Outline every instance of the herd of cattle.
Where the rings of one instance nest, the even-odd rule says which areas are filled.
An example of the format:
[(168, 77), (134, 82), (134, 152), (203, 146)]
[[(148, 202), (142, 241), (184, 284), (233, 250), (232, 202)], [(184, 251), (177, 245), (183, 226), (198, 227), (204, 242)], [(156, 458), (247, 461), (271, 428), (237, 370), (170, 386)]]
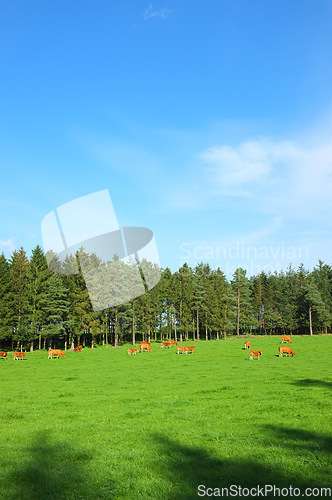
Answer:
[[(65, 358), (65, 355), (63, 351), (59, 349), (49, 349), (48, 354), (48, 359), (52, 359), (54, 357), (53, 356), (57, 358), (61, 357)], [(17, 351), (13, 353), (13, 360), (17, 360), (21, 359), (22, 360), (27, 357), (27, 353)], [(2, 358), (6, 359), (8, 353), (5, 351), (0, 351), (0, 358)], [(73, 349), (74, 352), (82, 351), (82, 346), (78, 346)], [(11, 355), (11, 353), (8, 354)]]
[[(193, 353), (196, 348), (196, 346), (179, 346), (177, 342), (178, 341), (172, 340), (168, 342), (161, 342), (160, 348), (170, 348), (174, 345), (176, 346), (177, 350), (177, 354), (183, 353), (187, 354), (189, 352)], [(148, 351), (152, 352), (151, 343), (146, 341), (142, 341), (140, 344), (140, 350), (135, 348), (128, 348), (128, 355), (135, 355), (139, 352)]]
[[(191, 352), (192, 354), (197, 346), (179, 346), (176, 341), (172, 341), (168, 342), (161, 342), (161, 348), (169, 348), (176, 344), (177, 350), (177, 354)], [(135, 348), (128, 348), (128, 355), (135, 355), (139, 352), (148, 351), (152, 352), (151, 343), (144, 341), (140, 343), (140, 350)], [(257, 351), (251, 350), (251, 341), (245, 341), (244, 348), (250, 350), (250, 355), (249, 359), (252, 360), (256, 356), (259, 360), (262, 354), (261, 350)], [(288, 346), (279, 346), (279, 357), (281, 357), (285, 354), (294, 358), (295, 354), (292, 348)], [(288, 336), (282, 336), (281, 343), (287, 342), (292, 344), (292, 338)]]
[[(250, 360), (253, 360), (254, 357), (257, 357), (259, 361), (261, 354), (262, 356), (262, 352), (261, 350), (257, 351), (250, 350), (251, 346), (251, 342), (249, 341), (245, 341), (244, 346), (245, 349), (249, 349), (250, 351)], [(288, 356), (293, 356), (294, 358), (295, 354), (292, 348), (288, 346), (279, 346), (279, 357), (282, 357), (284, 353)], [(283, 336), (281, 340), (281, 343), (288, 342), (286, 343), (291, 343), (293, 342), (291, 337), (287, 336)]]
[[(186, 354), (190, 353), (193, 354), (197, 346), (181, 346), (174, 340), (167, 342), (161, 342), (160, 348), (171, 348), (174, 344), (177, 349), (177, 354)], [(147, 351), (152, 352), (151, 342), (143, 341), (140, 344), (140, 349), (134, 348), (128, 348), (128, 355), (135, 355), (139, 352)], [(249, 359), (252, 360), (255, 356), (259, 360), (262, 354), (262, 350), (255, 351), (251, 349), (251, 341), (245, 341), (244, 346), (245, 350), (250, 350), (250, 355)], [(279, 358), (285, 354), (294, 358), (295, 354), (292, 348), (288, 346), (279, 346)], [(59, 358), (61, 357), (65, 358), (65, 353), (59, 349), (49, 349), (48, 354), (48, 359), (53, 359), (53, 357)], [(22, 360), (27, 357), (27, 353), (15, 351), (13, 355), (13, 360)], [(282, 336), (281, 343), (287, 342), (288, 343), (292, 343), (292, 338), (288, 336)], [(8, 353), (4, 351), (0, 351), (0, 357), (6, 359)], [(82, 351), (82, 347), (81, 345), (74, 348), (73, 351), (76, 352)]]

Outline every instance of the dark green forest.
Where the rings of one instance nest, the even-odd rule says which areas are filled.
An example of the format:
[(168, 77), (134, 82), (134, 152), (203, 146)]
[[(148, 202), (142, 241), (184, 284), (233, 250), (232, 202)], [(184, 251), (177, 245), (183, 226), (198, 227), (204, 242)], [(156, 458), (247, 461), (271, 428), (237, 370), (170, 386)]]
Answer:
[(160, 282), (151, 290), (127, 303), (97, 312), (93, 311), (77, 255), (79, 274), (58, 274), (49, 270), (46, 258), (41, 248), (36, 246), (29, 260), (23, 248), (14, 252), (8, 260), (3, 253), (0, 258), (0, 349), (19, 349), (30, 350), (57, 347), (67, 349), (79, 344), (84, 346), (113, 345), (144, 340), (158, 341), (172, 338), (180, 341), (220, 339), (230, 336), (252, 335), (315, 334), (330, 332), (332, 320), (332, 267), (320, 261), (312, 271), (307, 271), (302, 264), (295, 270), (290, 264), (286, 271), (272, 274), (262, 272), (256, 276), (248, 278), (244, 269), (238, 268), (229, 281), (219, 268), (215, 270), (206, 263), (201, 263), (192, 269), (186, 264), (173, 274), (169, 268), (162, 269)]

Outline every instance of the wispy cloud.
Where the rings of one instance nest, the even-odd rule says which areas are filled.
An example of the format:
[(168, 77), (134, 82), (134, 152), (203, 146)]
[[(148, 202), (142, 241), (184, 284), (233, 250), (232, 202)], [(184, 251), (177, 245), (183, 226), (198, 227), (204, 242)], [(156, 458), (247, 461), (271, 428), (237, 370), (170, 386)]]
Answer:
[(238, 235), (236, 229), (234, 232), (228, 230), (227, 234), (218, 235), (217, 237), (211, 237), (208, 239), (203, 239), (193, 240), (191, 244), (200, 246), (204, 248), (212, 247), (213, 248), (222, 248), (220, 247), (231, 248), (239, 239), (242, 246), (257, 245), (263, 244), (271, 237), (276, 237), (283, 228), (283, 220), (279, 217), (273, 217), (268, 219), (262, 224), (251, 231), (241, 231), (240, 238)]
[(15, 250), (15, 240), (14, 238), (10, 238), (6, 240), (0, 240), (0, 251), (2, 251), (11, 252)]
[(151, 4), (150, 4), (145, 11), (143, 15), (143, 19), (146, 21), (153, 18), (158, 17), (165, 19), (167, 18), (170, 12), (167, 8), (156, 8)]
[(236, 148), (226, 145), (219, 147), (210, 147), (201, 154), (201, 158), (210, 166), (209, 170), (219, 184), (224, 186), (230, 188), (246, 185), (249, 183), (256, 182), (269, 174), (271, 170), (271, 164), (270, 153), (264, 145), (259, 142), (246, 142)]
[(254, 141), (248, 141), (236, 146), (213, 146), (201, 152), (200, 157), (204, 163), (212, 195), (229, 198), (238, 197), (255, 199), (260, 209), (277, 213), (286, 212), (290, 215), (301, 216), (316, 215), (318, 211), (330, 211), (332, 207), (332, 147), (330, 143), (311, 146), (289, 141), (273, 141), (261, 138)]

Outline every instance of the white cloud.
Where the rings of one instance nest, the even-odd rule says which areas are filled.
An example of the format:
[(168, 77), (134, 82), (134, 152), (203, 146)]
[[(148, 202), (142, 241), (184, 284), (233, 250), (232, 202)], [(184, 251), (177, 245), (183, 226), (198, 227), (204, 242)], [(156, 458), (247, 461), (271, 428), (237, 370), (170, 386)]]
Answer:
[(159, 17), (163, 19), (165, 19), (167, 18), (169, 14), (169, 10), (166, 8), (158, 9), (154, 8), (152, 4), (150, 4), (145, 11), (143, 15), (143, 18), (145, 21), (155, 17)]
[(297, 157), (299, 152), (295, 144), (288, 141), (277, 143), (273, 143), (265, 139), (261, 139), (254, 141), (248, 141), (241, 144), (237, 147), (228, 146), (214, 147), (209, 148), (201, 153), (200, 157), (209, 165), (208, 171), (212, 174), (213, 180), (226, 188), (230, 188), (243, 186), (255, 183), (259, 184), (270, 177), (274, 172), (275, 168), (288, 161), (294, 161)]
[(271, 162), (269, 156), (269, 152), (266, 147), (258, 142), (247, 142), (236, 148), (230, 146), (212, 147), (201, 154), (201, 158), (210, 165), (210, 171), (217, 182), (227, 187), (234, 187), (257, 181), (270, 172), (271, 168)]
[[(252, 245), (259, 245), (264, 243), (271, 237), (277, 236), (283, 228), (283, 220), (279, 217), (272, 217), (267, 220), (260, 226), (253, 230), (248, 232), (243, 229), (239, 236), (237, 229), (234, 231), (227, 230), (227, 234), (220, 235), (207, 239), (201, 239), (192, 241), (192, 245), (200, 246), (203, 248), (229, 248), (238, 243), (245, 247)], [(219, 227), (217, 231), (219, 233)]]
[(262, 138), (257, 140), (245, 142), (236, 147), (227, 145), (210, 147), (201, 153), (200, 157), (204, 162), (207, 175), (210, 182), (210, 190), (212, 195), (226, 197), (238, 197), (254, 199), (260, 210), (286, 214), (293, 216), (316, 216), (318, 212), (330, 212), (332, 208), (332, 144), (306, 145), (289, 141), (272, 141)]
[(10, 252), (14, 251), (16, 247), (14, 238), (10, 238), (7, 240), (0, 240), (0, 250), (3, 251)]

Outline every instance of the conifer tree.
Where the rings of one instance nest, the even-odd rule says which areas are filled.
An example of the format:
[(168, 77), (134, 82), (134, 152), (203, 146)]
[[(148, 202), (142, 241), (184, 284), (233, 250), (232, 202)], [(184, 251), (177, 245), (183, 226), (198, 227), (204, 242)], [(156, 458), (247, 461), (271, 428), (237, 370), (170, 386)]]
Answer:
[[(312, 278), (312, 282), (316, 285), (322, 299), (324, 303), (324, 307), (329, 313), (330, 316), (332, 312), (332, 267), (319, 260), (318, 266), (314, 268), (311, 274)], [(319, 321), (319, 326), (326, 334), (332, 323), (332, 317), (330, 320), (327, 316), (326, 319), (321, 318)]]
[(304, 300), (304, 304), (306, 307), (308, 312), (308, 316), (309, 330), (310, 336), (313, 336), (314, 328), (320, 326), (322, 330), (326, 330), (331, 323), (331, 310), (327, 306), (323, 299), (319, 290), (315, 282), (312, 280), (307, 283), (305, 289)]
[(277, 289), (278, 285), (278, 277), (277, 273), (266, 275), (264, 287), (264, 326), (271, 336), (272, 332), (276, 333), (281, 332), (281, 305), (278, 299)]
[(246, 276), (246, 270), (241, 268), (237, 268), (233, 275), (232, 285), (237, 297), (237, 310), (236, 331), (238, 338), (241, 330), (245, 331), (249, 329), (253, 326), (255, 326), (258, 324), (254, 320), (251, 301), (251, 293), (249, 280)]
[[(195, 266), (193, 277), (193, 310), (194, 316), (193, 327), (196, 321), (196, 340), (199, 341), (200, 339), (200, 329), (201, 325), (204, 321), (204, 317), (206, 313), (207, 309), (206, 304), (206, 295), (205, 278), (209, 273), (210, 267), (202, 262)], [(193, 328), (193, 337), (195, 333), (195, 329)]]
[(174, 281), (177, 299), (176, 301), (176, 307), (179, 323), (179, 332), (180, 340), (182, 343), (183, 335), (187, 341), (192, 320), (193, 294), (193, 274), (191, 268), (185, 263), (174, 276)]
[(28, 298), (29, 329), (30, 350), (33, 350), (33, 344), (34, 340), (39, 338), (39, 350), (41, 347), (41, 334), (40, 330), (42, 325), (43, 313), (40, 301), (44, 293), (44, 288), (46, 281), (52, 276), (48, 268), (45, 256), (40, 246), (38, 246), (32, 251), (32, 255), (30, 259), (29, 268), (27, 275), (28, 281), (28, 288), (27, 292)]
[(52, 342), (57, 343), (64, 339), (66, 331), (66, 321), (69, 319), (70, 303), (68, 299), (68, 295), (69, 291), (61, 275), (53, 274), (47, 281), (44, 286), (44, 292), (39, 302), (43, 312), (43, 325), (41, 329), (41, 333), (44, 339), (44, 349), (46, 346), (46, 341), (51, 348)]
[(11, 289), (13, 300), (13, 310), (14, 314), (13, 323), (13, 340), (18, 342), (17, 348), (28, 340), (28, 297), (27, 293), (28, 283), (28, 278), (29, 262), (23, 247), (18, 251), (14, 251), (10, 261)]
[(217, 270), (213, 271), (212, 276), (215, 298), (215, 304), (213, 307), (213, 327), (216, 332), (217, 336), (217, 340), (219, 340), (219, 336), (223, 330), (226, 339), (227, 331), (231, 326), (230, 318), (232, 314), (234, 302), (230, 287), (227, 282), (225, 274), (218, 267)]
[(10, 265), (3, 253), (0, 256), (0, 341), (4, 342), (10, 338), (12, 334), (14, 318), (13, 297), (11, 284), (11, 280)]
[(277, 295), (280, 306), (280, 315), (281, 313), (280, 326), (283, 334), (291, 334), (297, 331), (299, 327), (298, 295), (297, 277), (294, 269), (290, 264), (285, 272), (280, 272), (278, 275)]

